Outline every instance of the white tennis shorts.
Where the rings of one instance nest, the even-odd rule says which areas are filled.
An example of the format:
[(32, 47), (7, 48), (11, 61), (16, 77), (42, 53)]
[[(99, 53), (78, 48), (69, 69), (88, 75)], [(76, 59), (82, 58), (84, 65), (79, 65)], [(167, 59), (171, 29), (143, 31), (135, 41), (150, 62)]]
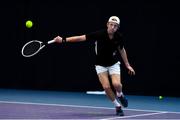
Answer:
[(95, 67), (97, 74), (105, 72), (108, 72), (110, 75), (115, 74), (120, 74), (120, 63), (118, 60), (118, 62), (111, 66), (106, 67), (98, 65), (95, 66)]

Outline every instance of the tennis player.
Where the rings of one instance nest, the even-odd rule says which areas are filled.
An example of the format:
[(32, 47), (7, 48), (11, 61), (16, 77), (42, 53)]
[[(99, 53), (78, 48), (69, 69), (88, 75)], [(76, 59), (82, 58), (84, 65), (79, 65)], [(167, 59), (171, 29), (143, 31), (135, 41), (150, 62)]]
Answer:
[[(58, 43), (71, 42), (89, 41), (90, 40), (95, 42), (96, 44), (95, 51), (96, 49), (96, 63), (95, 67), (100, 83), (101, 83), (104, 90), (109, 99), (113, 102), (116, 108), (116, 115), (123, 116), (124, 116), (124, 113), (121, 106), (126, 107), (128, 106), (128, 101), (122, 91), (121, 74), (120, 65), (120, 61), (115, 57), (118, 52), (121, 56), (123, 61), (124, 62), (129, 74), (131, 75), (135, 75), (135, 71), (134, 70), (129, 63), (126, 51), (124, 47), (124, 42), (118, 30), (120, 26), (120, 19), (116, 16), (111, 16), (108, 20), (106, 25), (108, 29), (105, 29), (94, 32), (87, 34), (77, 36), (67, 37), (65, 38), (58, 36), (53, 39)], [(112, 86), (114, 87), (115, 93), (114, 93), (112, 88), (111, 87), (109, 79), (109, 75), (112, 82)]]

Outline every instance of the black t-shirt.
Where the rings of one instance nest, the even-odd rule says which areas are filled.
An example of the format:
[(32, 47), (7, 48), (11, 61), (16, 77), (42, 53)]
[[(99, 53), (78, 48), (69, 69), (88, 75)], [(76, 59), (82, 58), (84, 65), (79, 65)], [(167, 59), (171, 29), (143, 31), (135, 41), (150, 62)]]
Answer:
[(107, 30), (99, 30), (101, 31), (97, 31), (92, 33), (86, 34), (86, 40), (94, 40), (92, 41), (96, 42), (96, 65), (106, 66), (110, 66), (114, 64), (118, 61), (115, 57), (115, 53), (116, 54), (118, 49), (117, 49), (119, 46), (121, 50), (124, 46), (124, 43), (122, 38), (119, 32), (116, 32), (114, 35), (113, 39), (110, 39), (108, 35)]

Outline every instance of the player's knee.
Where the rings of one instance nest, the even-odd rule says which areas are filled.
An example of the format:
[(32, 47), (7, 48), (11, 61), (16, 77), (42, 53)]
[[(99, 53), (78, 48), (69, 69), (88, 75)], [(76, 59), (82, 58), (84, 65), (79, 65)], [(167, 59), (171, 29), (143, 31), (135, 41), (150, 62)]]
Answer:
[(122, 88), (122, 84), (120, 83), (113, 83), (113, 86), (116, 88)]
[(105, 91), (111, 89), (110, 85), (103, 85), (103, 88)]

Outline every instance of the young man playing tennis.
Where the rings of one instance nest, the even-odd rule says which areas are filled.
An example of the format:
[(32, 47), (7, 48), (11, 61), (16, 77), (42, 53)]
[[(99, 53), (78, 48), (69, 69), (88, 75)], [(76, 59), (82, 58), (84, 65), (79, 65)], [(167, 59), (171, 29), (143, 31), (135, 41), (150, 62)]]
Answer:
[[(116, 16), (111, 16), (108, 21), (107, 24), (107, 29), (98, 31), (91, 33), (83, 35), (78, 36), (74, 36), (65, 38), (65, 39), (59, 36), (55, 37), (54, 39), (57, 43), (70, 42), (77, 42), (89, 40), (96, 42), (96, 64), (95, 66), (98, 77), (102, 86), (108, 97), (114, 104), (116, 108), (116, 115), (123, 116), (124, 114), (121, 105), (126, 108), (128, 105), (128, 101), (123, 94), (122, 91), (121, 77), (120, 70), (120, 63), (121, 62), (114, 58), (118, 50), (120, 54), (125, 65), (128, 70), (129, 75), (135, 75), (135, 72), (133, 68), (129, 64), (125, 48), (124, 49), (124, 44), (123, 40), (117, 30), (119, 29), (120, 25), (120, 19)], [(114, 93), (112, 88), (111, 87), (109, 79), (109, 75), (112, 81), (112, 84), (116, 92), (117, 93)]]

